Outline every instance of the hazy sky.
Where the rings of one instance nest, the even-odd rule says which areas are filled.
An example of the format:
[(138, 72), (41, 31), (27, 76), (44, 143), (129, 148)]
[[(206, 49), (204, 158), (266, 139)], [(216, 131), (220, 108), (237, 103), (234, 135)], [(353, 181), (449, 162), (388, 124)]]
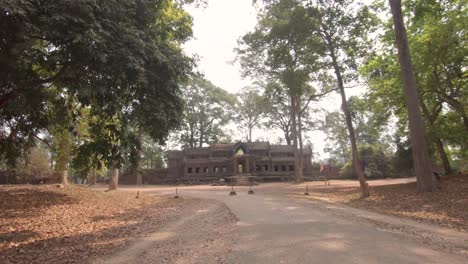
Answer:
[[(251, 83), (247, 80), (243, 80), (240, 74), (240, 66), (229, 64), (235, 57), (234, 48), (237, 48), (237, 40), (245, 34), (253, 29), (256, 23), (256, 18), (257, 12), (255, 8), (252, 4), (252, 0), (210, 0), (205, 8), (188, 7), (188, 11), (194, 17), (194, 39), (185, 44), (184, 49), (189, 54), (197, 54), (200, 59), (198, 65), (198, 70), (204, 74), (205, 78), (209, 80), (217, 86), (226, 90), (232, 93), (236, 93), (243, 87)], [(314, 159), (329, 157), (323, 150), (325, 146), (325, 134), (319, 131), (313, 131), (306, 134), (314, 147), (314, 151), (320, 155)], [(341, 102), (340, 98), (335, 94), (327, 98), (318, 104), (317, 107), (324, 108), (330, 111), (339, 109)], [(254, 139), (267, 140), (274, 143), (282, 134), (278, 131), (263, 131), (257, 129), (254, 133)], [(347, 89), (347, 96), (361, 93), (362, 89), (355, 89)], [(233, 139), (241, 139), (239, 134)], [(324, 117), (317, 113), (317, 117)]]
[(196, 54), (200, 55), (199, 70), (206, 75), (204, 76), (209, 80), (216, 85), (232, 93), (238, 92), (241, 88), (249, 84), (249, 82), (242, 79), (239, 71), (240, 67), (229, 64), (235, 57), (234, 49), (237, 45), (237, 40), (255, 26), (256, 22), (256, 11), (252, 4), (252, 0), (210, 0), (206, 8), (199, 8), (191, 7), (188, 9), (190, 13), (194, 18), (194, 39), (185, 45), (186, 52), (190, 54)]

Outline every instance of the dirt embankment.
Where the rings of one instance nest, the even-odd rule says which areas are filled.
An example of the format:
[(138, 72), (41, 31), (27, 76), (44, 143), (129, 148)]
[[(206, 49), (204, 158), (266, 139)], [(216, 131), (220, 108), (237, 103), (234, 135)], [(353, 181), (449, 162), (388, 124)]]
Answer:
[(192, 199), (176, 200), (165, 197), (140, 193), (140, 197), (136, 200), (136, 192), (109, 192), (95, 191), (82, 187), (57, 188), (53, 185), (39, 186), (26, 186), (0, 186), (0, 263), (87, 263), (95, 257), (111, 254), (126, 245), (133, 239), (156, 230), (163, 225), (177, 218), (198, 201)]

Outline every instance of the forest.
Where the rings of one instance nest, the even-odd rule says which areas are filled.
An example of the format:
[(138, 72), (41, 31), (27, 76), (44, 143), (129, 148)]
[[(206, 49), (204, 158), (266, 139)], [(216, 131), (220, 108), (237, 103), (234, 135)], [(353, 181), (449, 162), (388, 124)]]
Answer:
[[(143, 170), (166, 166), (166, 152), (173, 148), (208, 146), (213, 143), (269, 141), (293, 146), (296, 168), (300, 167), (304, 145), (314, 143), (309, 133), (317, 130), (327, 135), (325, 149), (326, 157), (314, 156), (314, 162), (339, 164), (343, 177), (359, 179), (363, 197), (369, 196), (366, 179), (417, 176), (419, 193), (437, 190), (437, 176), (468, 171), (468, 106), (467, 43), (468, 3), (464, 0), (359, 1), (339, 0), (276, 0), (254, 1), (259, 13), (256, 26), (238, 40), (235, 62), (241, 66), (243, 76), (252, 80), (252, 85), (240, 88), (235, 94), (215, 85), (197, 71), (197, 59), (184, 53), (183, 44), (192, 38), (192, 19), (185, 5), (204, 5), (203, 1), (144, 0), (136, 1), (58, 1), (2, 0), (1, 4), (0, 87), (0, 183), (82, 182), (85, 178), (90, 185), (103, 178), (108, 180), (110, 189), (117, 189), (119, 173), (134, 173), (141, 185)], [(339, 111), (328, 111), (320, 105), (334, 95)], [(347, 96), (348, 91), (357, 87), (363, 91), (360, 95)], [(296, 182), (303, 182), (302, 170), (295, 170)], [(273, 130), (281, 137), (269, 136)]]

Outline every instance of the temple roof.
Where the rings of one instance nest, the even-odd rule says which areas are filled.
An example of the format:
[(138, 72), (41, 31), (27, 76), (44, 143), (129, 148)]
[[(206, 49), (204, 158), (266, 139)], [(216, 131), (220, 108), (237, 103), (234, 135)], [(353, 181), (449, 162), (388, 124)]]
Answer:
[(184, 150), (186, 154), (198, 154), (202, 153), (205, 154), (209, 154), (210, 152), (210, 148), (208, 147), (198, 147), (196, 148), (185, 148)]
[(229, 143), (231, 144), (212, 144), (211, 147), (212, 150), (232, 150), (234, 148), (235, 144)]
[(293, 151), (293, 147), (289, 145), (271, 145), (271, 152), (289, 152)]
[(269, 143), (267, 142), (248, 142), (247, 144), (246, 142), (247, 147), (251, 150), (266, 149), (270, 148), (269, 147)]

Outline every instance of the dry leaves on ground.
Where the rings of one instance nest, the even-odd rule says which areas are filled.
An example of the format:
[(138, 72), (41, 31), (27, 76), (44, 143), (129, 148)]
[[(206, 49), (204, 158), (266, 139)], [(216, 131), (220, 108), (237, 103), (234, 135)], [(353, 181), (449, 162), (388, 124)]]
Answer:
[(130, 239), (152, 231), (179, 214), (189, 205), (190, 201), (173, 200), (165, 197), (141, 195), (139, 199), (135, 199), (136, 193), (122, 192), (100, 192), (77, 186), (60, 189), (52, 185), (44, 186), (8, 186), (0, 187), (0, 263), (87, 263), (94, 257), (109, 254), (126, 244)]
[(376, 186), (370, 186), (371, 196), (365, 199), (360, 199), (360, 194), (359, 187), (346, 187), (340, 186), (318, 187), (313, 190), (315, 196), (320, 196), (335, 201), (381, 213), (408, 218), (421, 222), (429, 223), (451, 228), (468, 231), (468, 174), (462, 175), (455, 175), (444, 177), (441, 183), (441, 190), (433, 193), (417, 194), (416, 189), (416, 183), (397, 184)]

